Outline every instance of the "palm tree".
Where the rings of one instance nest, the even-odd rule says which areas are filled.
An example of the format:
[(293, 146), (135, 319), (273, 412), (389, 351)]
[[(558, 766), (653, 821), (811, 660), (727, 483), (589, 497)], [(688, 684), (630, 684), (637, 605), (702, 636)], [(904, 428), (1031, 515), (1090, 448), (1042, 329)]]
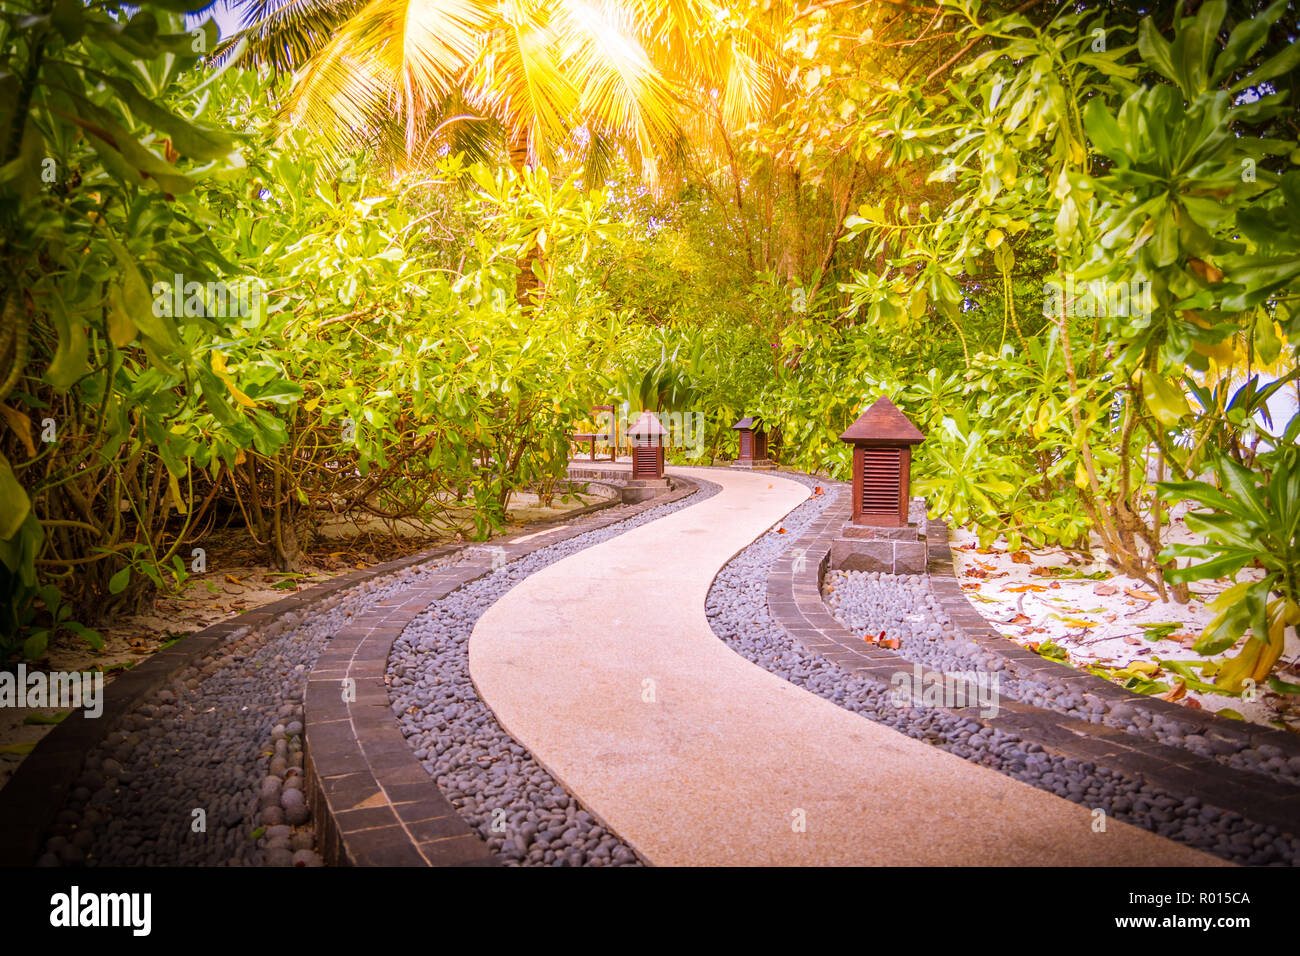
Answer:
[[(677, 149), (684, 129), (711, 115), (734, 129), (767, 111), (776, 55), (764, 25), (746, 22), (712, 0), (284, 0), (232, 0), (243, 12), (243, 29), (222, 48), (227, 55), (242, 40), (247, 62), (294, 74), (284, 113), (287, 124), (306, 128), (336, 158), (365, 145), (387, 147), (411, 160), (441, 142), (482, 155), (492, 140), (504, 144), (515, 167), (551, 163), (560, 148), (581, 150), (590, 176), (619, 147), (653, 182), (661, 158)], [(765, 16), (767, 23), (781, 22), (777, 3)]]

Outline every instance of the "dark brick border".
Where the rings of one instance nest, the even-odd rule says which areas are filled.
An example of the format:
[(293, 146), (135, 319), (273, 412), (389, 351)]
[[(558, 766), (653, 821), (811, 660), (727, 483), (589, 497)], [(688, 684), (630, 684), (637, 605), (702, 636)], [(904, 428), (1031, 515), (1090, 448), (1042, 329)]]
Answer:
[[(309, 676), (305, 707), (306, 775), (318, 843), (327, 862), (340, 865), (451, 866), (496, 865), (497, 859), (438, 789), (402, 735), (390, 705), (385, 666), (393, 644), (413, 618), (456, 589), (492, 572), (490, 556), (435, 571), (420, 585), (373, 606), (333, 637)], [(673, 476), (674, 487), (647, 501), (628, 506), (615, 515), (601, 515), (555, 533), (539, 534), (537, 525), (490, 544), (503, 548), (508, 562), (546, 546), (632, 518), (646, 510), (679, 500), (697, 491), (700, 485), (688, 478)], [(344, 700), (344, 680), (354, 681), (355, 700)], [(551, 524), (572, 519), (569, 514)]]
[[(1105, 725), (1067, 717), (1050, 710), (1014, 701), (1001, 703), (998, 717), (980, 717), (978, 705), (945, 709), (958, 716), (1013, 733), (1051, 753), (1107, 766), (1177, 794), (1194, 795), (1206, 803), (1291, 834), (1300, 834), (1300, 789), (1249, 771), (1234, 769), (1192, 752), (1139, 737)], [(853, 673), (887, 686), (898, 672), (914, 673), (915, 664), (894, 652), (863, 643), (832, 616), (821, 598), (821, 583), (828, 567), (830, 547), (849, 515), (849, 502), (842, 493), (843, 483), (826, 482), (826, 493), (836, 495), (822, 513), (774, 563), (767, 582), (768, 608), (773, 617), (802, 647), (828, 658)], [(1209, 735), (1254, 746), (1269, 743), (1291, 753), (1300, 753), (1300, 742), (1285, 732), (1224, 719), (1130, 692), (1093, 675), (1042, 657), (1002, 636), (988, 624), (961, 591), (955, 578), (946, 524), (928, 520), (929, 576), (935, 593), (963, 635), (1031, 672), (1032, 676), (1068, 681), (1080, 690), (1113, 703), (1186, 720)], [(924, 676), (935, 673), (923, 667)]]
[(232, 635), (267, 626), (291, 612), (304, 612), (311, 606), (349, 588), (457, 550), (457, 546), (443, 546), (335, 577), (278, 601), (242, 613), (192, 633), (110, 680), (105, 686), (103, 714), (97, 719), (87, 719), (82, 711), (75, 711), (47, 734), (19, 766), (12, 778), (0, 791), (0, 866), (31, 866), (39, 854), (40, 841), (67, 800), (88, 750), (101, 743), (121, 717), (193, 662), (226, 642)]

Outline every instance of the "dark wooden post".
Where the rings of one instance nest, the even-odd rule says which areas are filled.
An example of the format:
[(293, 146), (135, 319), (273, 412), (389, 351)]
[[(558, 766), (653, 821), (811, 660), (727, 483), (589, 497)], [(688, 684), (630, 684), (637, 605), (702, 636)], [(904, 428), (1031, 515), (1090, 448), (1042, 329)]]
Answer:
[(911, 447), (923, 441), (925, 437), (888, 398), (882, 396), (839, 437), (853, 447), (852, 524), (879, 527), (903, 527), (907, 525), (910, 490), (910, 469)]

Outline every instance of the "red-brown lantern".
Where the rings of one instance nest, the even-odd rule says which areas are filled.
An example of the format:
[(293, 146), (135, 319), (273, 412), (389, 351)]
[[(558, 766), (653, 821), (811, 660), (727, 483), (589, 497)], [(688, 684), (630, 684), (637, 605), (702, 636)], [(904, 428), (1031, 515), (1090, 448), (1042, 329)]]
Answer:
[(748, 416), (743, 418), (731, 427), (739, 432), (739, 448), (737, 463), (744, 464), (752, 464), (757, 461), (767, 461), (767, 435), (759, 419), (753, 416)]
[(632, 463), (632, 471), (631, 476), (632, 480), (659, 479), (664, 478), (664, 457), (663, 438), (667, 433), (657, 415), (646, 410), (628, 430), (628, 436), (631, 441)]
[(908, 517), (911, 447), (923, 441), (924, 436), (887, 397), (882, 396), (839, 437), (853, 446), (852, 524), (882, 527), (905, 527)]

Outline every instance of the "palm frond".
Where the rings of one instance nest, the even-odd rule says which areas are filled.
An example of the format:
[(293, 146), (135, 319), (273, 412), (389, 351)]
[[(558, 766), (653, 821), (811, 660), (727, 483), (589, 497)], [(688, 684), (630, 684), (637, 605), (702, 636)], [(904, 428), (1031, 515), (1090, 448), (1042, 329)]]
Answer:
[(239, 12), (241, 29), (222, 41), (214, 52), (214, 62), (223, 62), (243, 39), (247, 46), (241, 62), (256, 67), (268, 67), (280, 73), (290, 73), (298, 69), (327, 43), (337, 29), (365, 6), (364, 0), (236, 0), (230, 8)]

